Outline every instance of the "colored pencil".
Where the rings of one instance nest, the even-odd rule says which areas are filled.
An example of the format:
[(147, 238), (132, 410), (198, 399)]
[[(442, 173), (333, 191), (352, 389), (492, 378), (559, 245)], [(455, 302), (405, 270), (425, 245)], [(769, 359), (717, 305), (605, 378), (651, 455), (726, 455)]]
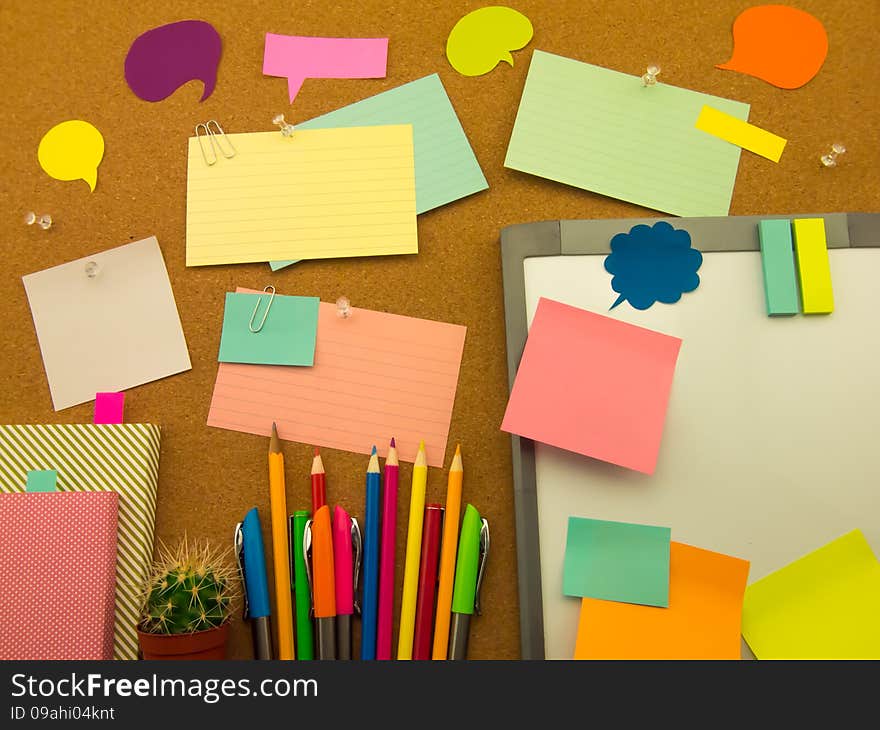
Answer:
[(418, 584), (418, 579), (424, 510), (427, 475), (427, 465), (424, 441), (422, 441), (414, 463), (404, 570), (404, 575), (397, 655), (398, 660), (412, 660), (412, 653)]
[(455, 569), (462, 494), (463, 468), (459, 444), (457, 445), (455, 455), (449, 470), (439, 572), (439, 580), (433, 643), (432, 659), (444, 661), (447, 657)]
[(295, 657), (290, 571), (289, 562), (288, 525), (284, 471), (284, 461), (276, 426), (273, 422), (268, 456), (274, 575), (275, 583), (277, 657), (281, 660), (291, 660)]
[(311, 471), (312, 514), (314, 515), (321, 507), (327, 504), (326, 497), (326, 478), (324, 468), (318, 447), (315, 447), (315, 451)]
[(373, 446), (366, 477), (365, 522), (363, 574), (363, 593), (361, 647), (360, 658), (366, 660), (376, 659), (376, 647), (378, 592), (378, 577), (380, 538), (379, 530), (381, 478), (376, 447)]
[(385, 463), (382, 518), (377, 639), (376, 658), (380, 660), (392, 660), (393, 608), (394, 602), (397, 514), (399, 465), (395, 441), (392, 437)]

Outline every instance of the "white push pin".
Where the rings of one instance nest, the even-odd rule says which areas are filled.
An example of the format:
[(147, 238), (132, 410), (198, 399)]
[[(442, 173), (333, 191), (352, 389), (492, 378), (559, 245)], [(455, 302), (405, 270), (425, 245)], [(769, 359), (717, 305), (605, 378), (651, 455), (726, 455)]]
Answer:
[(85, 273), (88, 278), (92, 279), (96, 278), (100, 270), (98, 263), (94, 261), (88, 261), (85, 266)]
[(821, 163), (826, 167), (833, 167), (838, 164), (837, 157), (847, 151), (844, 145), (840, 143), (833, 143), (830, 153), (820, 156)]
[(337, 316), (341, 318), (348, 318), (352, 316), (352, 311), (349, 298), (341, 296), (336, 300)]
[(655, 64), (652, 64), (647, 67), (646, 73), (641, 78), (643, 86), (654, 86), (657, 82), (656, 76), (661, 72), (660, 67)]
[(32, 210), (25, 215), (25, 223), (30, 226), (31, 225), (38, 224), (44, 231), (50, 228), (52, 224), (52, 217), (48, 214), (44, 214), (37, 216)]
[(294, 132), (294, 125), (287, 123), (284, 118), (284, 114), (279, 114), (272, 119), (273, 123), (279, 126), (282, 136), (287, 137), (291, 136)]

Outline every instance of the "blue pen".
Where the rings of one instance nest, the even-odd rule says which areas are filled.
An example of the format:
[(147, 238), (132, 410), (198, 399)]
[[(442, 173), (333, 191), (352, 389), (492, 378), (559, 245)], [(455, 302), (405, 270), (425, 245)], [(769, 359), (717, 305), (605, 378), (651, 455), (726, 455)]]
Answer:
[(251, 620), (253, 636), (255, 658), (262, 660), (272, 660), (271, 635), (269, 621), (270, 607), (263, 539), (257, 508), (252, 508), (246, 515), (243, 522), (237, 524), (235, 530), (234, 547), (245, 591), (244, 600), (244, 618)]
[(363, 555), (363, 592), (361, 645), (360, 658), (366, 660), (374, 660), (376, 657), (380, 540), (379, 524), (380, 520), (380, 471), (376, 447), (373, 446), (366, 477), (365, 529)]

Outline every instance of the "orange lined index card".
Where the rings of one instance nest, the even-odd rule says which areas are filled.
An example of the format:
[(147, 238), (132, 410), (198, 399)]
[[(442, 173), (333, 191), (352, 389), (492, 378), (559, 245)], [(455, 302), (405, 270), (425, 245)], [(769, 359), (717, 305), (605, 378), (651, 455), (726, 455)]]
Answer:
[(421, 438), (425, 441), (429, 466), (442, 467), (449, 430), (466, 331), (464, 326), (356, 308), (347, 320), (337, 316), (335, 303), (320, 303), (314, 366), (310, 368), (220, 363), (207, 422), (209, 426), (268, 436), (275, 421), (281, 439), (366, 454), (376, 445), (382, 455), (393, 435), (396, 441), (399, 458), (413, 463)]

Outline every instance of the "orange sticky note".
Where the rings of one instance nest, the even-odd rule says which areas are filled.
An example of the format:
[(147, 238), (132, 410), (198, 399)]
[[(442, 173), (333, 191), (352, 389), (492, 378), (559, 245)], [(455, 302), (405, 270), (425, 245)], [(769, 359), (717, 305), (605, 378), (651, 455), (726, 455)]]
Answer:
[(680, 339), (548, 299), (540, 298), (501, 427), (504, 431), (645, 473), (653, 473), (656, 465), (675, 365), (681, 344)]
[(739, 659), (741, 655), (740, 633), (743, 601), (750, 565), (748, 561), (676, 542), (671, 542), (669, 606), (664, 608), (583, 598), (582, 603), (574, 659)]

